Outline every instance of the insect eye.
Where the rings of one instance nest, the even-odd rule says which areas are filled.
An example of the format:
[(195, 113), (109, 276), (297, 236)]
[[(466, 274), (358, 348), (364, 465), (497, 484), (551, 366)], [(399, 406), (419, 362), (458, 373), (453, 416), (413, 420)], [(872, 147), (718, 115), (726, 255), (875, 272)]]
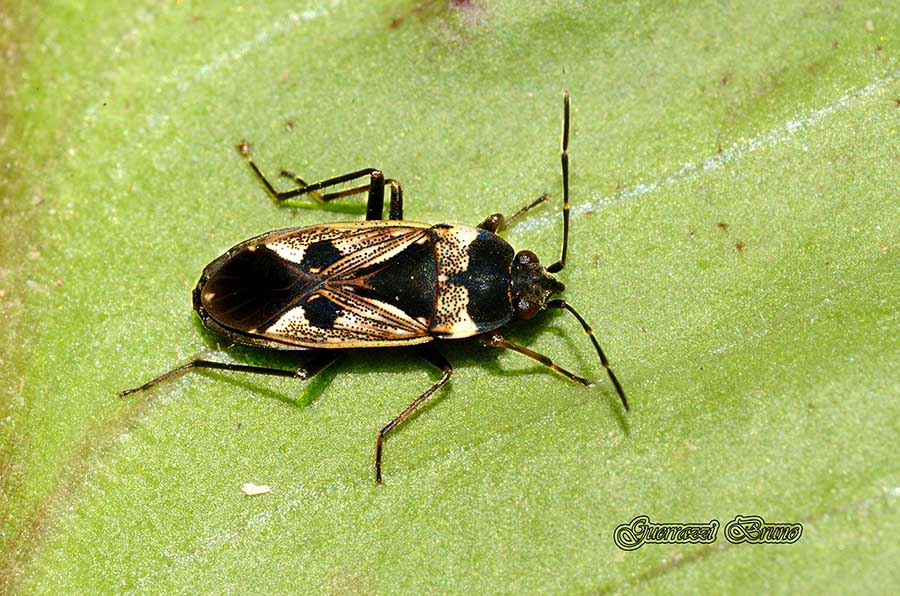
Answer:
[(531, 251), (527, 250), (523, 250), (518, 253), (515, 258), (518, 264), (525, 265), (534, 263), (538, 263), (538, 258), (536, 254)]
[(538, 304), (523, 298), (518, 300), (516, 304), (516, 311), (518, 318), (527, 320), (534, 317), (540, 309)]

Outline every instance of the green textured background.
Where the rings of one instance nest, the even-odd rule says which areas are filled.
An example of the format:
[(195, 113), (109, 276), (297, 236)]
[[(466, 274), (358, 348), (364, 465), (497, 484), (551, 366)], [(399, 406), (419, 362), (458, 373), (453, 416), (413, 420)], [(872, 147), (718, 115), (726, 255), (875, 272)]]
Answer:
[[(890, 592), (900, 585), (900, 406), (900, 9), (896, 2), (563, 3), (527, 2), (337, 2), (324, 5), (149, 2), (7, 3), (0, 11), (2, 58), (0, 298), (3, 342), (0, 348), (0, 590), (22, 593), (483, 593), (644, 591)], [(288, 166), (310, 180), (373, 165), (404, 182), (410, 220), (476, 223), (491, 211), (510, 213), (545, 190), (559, 197), (558, 143), (564, 89), (573, 96), (573, 216), (566, 296), (596, 328), (634, 407), (626, 418), (585, 337), (571, 317), (547, 314), (510, 336), (599, 381), (591, 390), (570, 384), (525, 358), (465, 343), (445, 346), (457, 374), (432, 405), (389, 438), (383, 487), (372, 483), (374, 433), (438, 376), (407, 353), (355, 352), (313, 382), (198, 373), (121, 401), (114, 394), (197, 355), (290, 368), (292, 359), (225, 348), (200, 329), (190, 308), (190, 291), (204, 265), (238, 240), (277, 227), (364, 217), (363, 205), (279, 207), (267, 198), (234, 148), (247, 138), (266, 172)], [(803, 537), (794, 545), (729, 545), (651, 545), (627, 554), (613, 546), (612, 531), (641, 513), (656, 521), (727, 521), (739, 514), (804, 524)], [(510, 242), (553, 261), (561, 238), (558, 199), (509, 232)], [(272, 493), (250, 499), (239, 491), (243, 482), (272, 485)]]

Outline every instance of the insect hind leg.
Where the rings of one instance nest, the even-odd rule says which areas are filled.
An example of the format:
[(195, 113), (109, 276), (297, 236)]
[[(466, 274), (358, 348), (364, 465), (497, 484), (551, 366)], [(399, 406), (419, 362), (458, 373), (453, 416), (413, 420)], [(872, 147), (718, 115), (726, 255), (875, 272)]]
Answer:
[(389, 220), (403, 220), (403, 197), (402, 188), (398, 180), (388, 179), (384, 181), (389, 184), (391, 188), (391, 195), (389, 213)]
[[(402, 189), (400, 183), (393, 179), (385, 180), (383, 173), (377, 168), (366, 168), (310, 184), (306, 183), (300, 176), (282, 169), (280, 175), (292, 180), (297, 184), (297, 188), (280, 192), (266, 177), (252, 159), (248, 143), (242, 142), (238, 147), (239, 151), (270, 195), (278, 201), (283, 201), (305, 195), (309, 196), (319, 202), (327, 202), (337, 199), (364, 193), (368, 193), (366, 220), (383, 220), (385, 184), (389, 184), (391, 188), (390, 210), (389, 217), (393, 220), (402, 220)], [(331, 192), (319, 192), (335, 186), (369, 177), (368, 183)]]
[(289, 370), (230, 363), (226, 363), (200, 359), (196, 359), (173, 369), (137, 387), (118, 392), (118, 397), (124, 397), (131, 394), (144, 391), (164, 382), (196, 369), (208, 369), (250, 373), (295, 378), (302, 380), (308, 380), (332, 364), (340, 354), (332, 350), (319, 350), (312, 353), (310, 359), (305, 365), (293, 370)]

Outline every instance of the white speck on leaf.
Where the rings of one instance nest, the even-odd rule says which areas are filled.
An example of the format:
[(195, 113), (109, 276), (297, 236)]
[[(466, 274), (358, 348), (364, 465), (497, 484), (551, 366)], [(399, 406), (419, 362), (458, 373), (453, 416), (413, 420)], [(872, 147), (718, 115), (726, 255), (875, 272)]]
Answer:
[(247, 483), (242, 484), (241, 489), (243, 493), (249, 496), (253, 496), (257, 495), (264, 494), (271, 492), (271, 487), (267, 485), (257, 485), (253, 483)]

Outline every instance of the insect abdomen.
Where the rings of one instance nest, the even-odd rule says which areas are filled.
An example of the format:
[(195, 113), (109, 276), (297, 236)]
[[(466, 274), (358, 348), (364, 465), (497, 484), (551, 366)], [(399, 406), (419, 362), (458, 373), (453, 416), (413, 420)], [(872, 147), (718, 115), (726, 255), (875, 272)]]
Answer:
[[(435, 264), (426, 223), (348, 222), (273, 231), (253, 238), (234, 247), (207, 266), (195, 290), (195, 309), (206, 327), (239, 343), (284, 349), (374, 347), (415, 344), (433, 340), (428, 331), (435, 300)], [(417, 293), (409, 292), (409, 284), (399, 284), (397, 272), (413, 278)]]

